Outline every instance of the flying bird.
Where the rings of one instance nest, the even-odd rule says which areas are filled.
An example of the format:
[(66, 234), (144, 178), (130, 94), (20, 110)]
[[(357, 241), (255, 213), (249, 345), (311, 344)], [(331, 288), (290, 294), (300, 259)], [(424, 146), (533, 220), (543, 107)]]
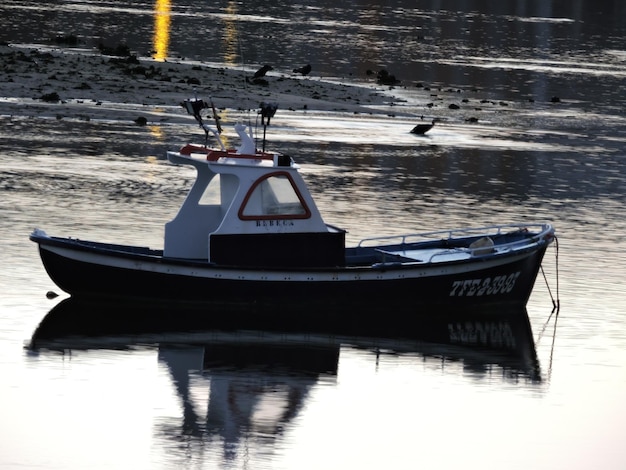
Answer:
[(308, 75), (311, 71), (312, 68), (310, 64), (308, 64), (302, 67), (296, 68), (293, 69), (293, 73), (299, 73), (303, 75), (304, 76)]

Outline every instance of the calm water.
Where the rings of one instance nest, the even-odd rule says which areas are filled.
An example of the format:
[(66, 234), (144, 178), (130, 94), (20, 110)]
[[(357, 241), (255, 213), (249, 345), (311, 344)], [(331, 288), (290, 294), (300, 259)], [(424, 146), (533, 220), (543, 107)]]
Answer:
[[(117, 122), (0, 118), (0, 362), (4, 376), (0, 388), (0, 468), (49, 469), (116, 468), (311, 468), (626, 469), (626, 286), (626, 124), (626, 3), (618, 1), (573, 2), (418, 2), (378, 6), (363, 2), (220, 2), (171, 1), (166, 54), (222, 64), (257, 66), (266, 61), (285, 73), (304, 62), (312, 62), (315, 77), (374, 85), (364, 71), (387, 67), (403, 84), (388, 92), (405, 100), (396, 106), (398, 115), (439, 116), (443, 122), (424, 138), (406, 133), (415, 120), (404, 117), (280, 112), (272, 122), (271, 143), (297, 159), (328, 223), (348, 228), (350, 241), (372, 235), (519, 220), (548, 220), (555, 224), (559, 238), (557, 289), (556, 249), (548, 250), (544, 266), (548, 285), (540, 276), (526, 312), (504, 312), (501, 318), (478, 318), (443, 324), (447, 337), (425, 335), (420, 341), (281, 336), (265, 332), (219, 334), (214, 331), (187, 331), (199, 321), (193, 313), (144, 311), (143, 307), (78, 305), (64, 297), (48, 300), (46, 291), (60, 292), (47, 277), (28, 235), (35, 226), (54, 234), (161, 247), (164, 222), (174, 215), (193, 177), (192, 170), (170, 166), (163, 157), (166, 149), (179, 147), (193, 123), (139, 127)], [(76, 34), (85, 46), (123, 41), (142, 54), (159, 48), (153, 43), (156, 7), (168, 2), (23, 1), (5, 1), (0, 7), (0, 41), (47, 44), (58, 34)], [(550, 313), (557, 292), (562, 305), (558, 317)], [(447, 109), (451, 97), (456, 95), (462, 110)], [(477, 347), (486, 337), (490, 347)], [(464, 121), (479, 116), (477, 125)]]

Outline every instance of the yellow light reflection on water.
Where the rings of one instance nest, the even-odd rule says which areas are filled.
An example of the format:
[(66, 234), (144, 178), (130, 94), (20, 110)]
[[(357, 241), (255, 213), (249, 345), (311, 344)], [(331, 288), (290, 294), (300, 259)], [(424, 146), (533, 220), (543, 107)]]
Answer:
[(164, 133), (162, 127), (158, 125), (149, 125), (147, 127), (150, 133), (156, 140), (163, 141), (164, 139)]
[(238, 5), (237, 2), (229, 1), (225, 9), (224, 26), (225, 26), (223, 38), (224, 42), (224, 62), (229, 65), (234, 65), (237, 60), (238, 41), (237, 22), (237, 9)]
[(155, 22), (154, 25), (153, 48), (155, 52), (154, 59), (163, 61), (167, 58), (169, 43), (171, 16), (170, 17), (171, 4), (171, 0), (156, 0), (155, 7), (154, 18)]

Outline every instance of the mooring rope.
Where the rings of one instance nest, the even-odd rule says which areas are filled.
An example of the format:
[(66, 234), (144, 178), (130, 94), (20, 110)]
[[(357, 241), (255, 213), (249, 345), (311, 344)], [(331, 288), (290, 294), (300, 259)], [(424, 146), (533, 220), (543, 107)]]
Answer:
[(552, 349), (554, 346), (554, 341), (556, 333), (556, 326), (560, 309), (559, 285), (558, 254), (559, 250), (557, 237), (555, 235), (555, 257), (556, 271), (555, 275), (556, 279), (556, 300), (553, 296), (542, 264), (540, 268), (553, 303), (553, 308), (550, 314), (536, 340), (534, 345), (538, 346), (550, 322), (553, 315), (555, 315)]
[(558, 238), (555, 235), (554, 239), (555, 243), (555, 248), (556, 280), (556, 300), (552, 293), (547, 277), (543, 268), (543, 264), (540, 265), (540, 269), (547, 287), (549, 293), (553, 304), (553, 308), (552, 313), (556, 312), (557, 316), (560, 309), (559, 284), (558, 254), (559, 254)]

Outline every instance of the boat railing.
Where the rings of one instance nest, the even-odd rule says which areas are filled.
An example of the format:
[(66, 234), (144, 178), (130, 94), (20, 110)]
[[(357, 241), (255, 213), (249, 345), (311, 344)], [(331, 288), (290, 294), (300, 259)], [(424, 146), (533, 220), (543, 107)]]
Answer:
[[(501, 224), (474, 228), (454, 229), (439, 231), (373, 237), (363, 239), (357, 244), (357, 248), (374, 248), (385, 245), (395, 245), (401, 247), (409, 246), (419, 242), (436, 241), (451, 241), (456, 239), (486, 236), (494, 236), (522, 231), (533, 234), (533, 236), (497, 245), (497, 252), (503, 252), (530, 246), (552, 234), (554, 230), (550, 224)], [(456, 246), (449, 249), (433, 253), (429, 260), (439, 256), (449, 255), (451, 251), (459, 251), (463, 249), (472, 253), (480, 253), (484, 248), (473, 249), (468, 246), (464, 247)]]

